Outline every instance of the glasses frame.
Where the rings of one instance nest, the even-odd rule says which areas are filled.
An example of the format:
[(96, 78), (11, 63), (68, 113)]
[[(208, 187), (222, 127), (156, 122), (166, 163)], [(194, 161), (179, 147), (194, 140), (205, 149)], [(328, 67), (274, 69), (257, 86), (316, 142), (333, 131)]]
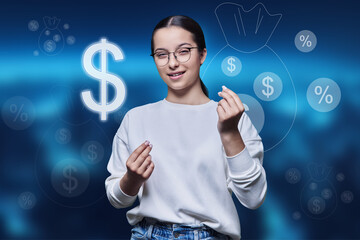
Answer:
[[(184, 63), (190, 60), (191, 56), (191, 50), (199, 47), (197, 47), (197, 46), (195, 47), (180, 47), (176, 49), (176, 50), (172, 52), (168, 52), (168, 56), (166, 64), (162, 65), (157, 65), (160, 67), (166, 66), (169, 62), (170, 58), (170, 54), (173, 53), (175, 59), (181, 63)], [(183, 48), (188, 49), (189, 49), (190, 53), (190, 55), (189, 59), (184, 62), (182, 62), (178, 60), (176, 55), (175, 53), (180, 49), (185, 49)], [(153, 56), (157, 53), (155, 52), (149, 55), (154, 58), (155, 63), (156, 63), (155, 58), (155, 56)]]

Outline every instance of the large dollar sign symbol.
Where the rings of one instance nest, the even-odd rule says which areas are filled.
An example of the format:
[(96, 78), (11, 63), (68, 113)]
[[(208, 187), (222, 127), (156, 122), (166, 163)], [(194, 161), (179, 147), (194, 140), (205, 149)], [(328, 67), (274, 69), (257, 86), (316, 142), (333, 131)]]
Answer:
[(236, 61), (233, 57), (230, 57), (227, 62), (229, 62), (227, 63), (231, 66), (229, 67), (228, 65), (227, 70), (231, 72), (231, 73), (236, 70), (236, 65), (232, 63)]
[(267, 76), (264, 79), (263, 77), (262, 83), (265, 88), (266, 86), (266, 91), (264, 90), (262, 90), (262, 92), (268, 99), (274, 92), (274, 88), (270, 85), (271, 84), (269, 83), (274, 81), (271, 77)]
[[(115, 44), (107, 42), (106, 38), (102, 38), (100, 43), (95, 43), (88, 47), (84, 54), (83, 59), (83, 66), (86, 72), (91, 76), (101, 81), (100, 94), (101, 101), (99, 105), (93, 98), (90, 90), (86, 90), (81, 93), (82, 99), (87, 107), (91, 110), (101, 113), (101, 120), (103, 121), (107, 120), (107, 113), (116, 110), (122, 103), (125, 98), (125, 86), (121, 78), (115, 75), (107, 73), (107, 52), (111, 53), (116, 61), (124, 59), (122, 51)], [(114, 86), (116, 91), (115, 98), (109, 105), (107, 99), (107, 82), (110, 82)], [(97, 52), (101, 52), (101, 70), (96, 69), (92, 64), (92, 59)]]
[(74, 177), (72, 175), (73, 170), (75, 173), (77, 170), (76, 168), (70, 165), (69, 165), (63, 169), (63, 175), (67, 180), (68, 178), (68, 184), (64, 183), (62, 184), (64, 189), (70, 194), (77, 188), (78, 184), (78, 180)]

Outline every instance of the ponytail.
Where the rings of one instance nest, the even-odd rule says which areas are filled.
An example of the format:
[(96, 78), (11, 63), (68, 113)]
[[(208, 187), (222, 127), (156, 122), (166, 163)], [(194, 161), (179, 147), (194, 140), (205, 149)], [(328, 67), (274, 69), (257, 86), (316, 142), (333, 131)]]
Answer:
[(209, 97), (208, 90), (201, 79), (200, 78), (201, 86), (202, 90), (207, 97)]

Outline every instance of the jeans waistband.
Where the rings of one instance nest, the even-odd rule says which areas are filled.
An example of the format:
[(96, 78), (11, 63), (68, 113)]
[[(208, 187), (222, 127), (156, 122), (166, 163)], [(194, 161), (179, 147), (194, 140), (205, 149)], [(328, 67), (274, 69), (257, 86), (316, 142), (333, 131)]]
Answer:
[(216, 231), (209, 227), (201, 223), (199, 224), (184, 224), (161, 221), (158, 221), (158, 220), (146, 217), (144, 217), (139, 223), (139, 225), (143, 227), (148, 225), (152, 225), (155, 227), (159, 227), (171, 230), (182, 228), (180, 229), (184, 230), (189, 229), (189, 231), (196, 230), (205, 230), (210, 232), (208, 233), (216, 233)]
[(215, 239), (227, 240), (231, 239), (229, 237), (216, 231), (210, 227), (207, 226), (202, 223), (196, 224), (185, 224), (166, 222), (157, 220), (152, 218), (144, 217), (137, 225), (143, 229), (147, 229), (146, 235), (150, 240), (154, 234), (154, 236), (162, 237), (165, 239), (176, 239), (180, 236), (180, 239), (190, 239), (194, 240), (205, 239), (211, 237)]

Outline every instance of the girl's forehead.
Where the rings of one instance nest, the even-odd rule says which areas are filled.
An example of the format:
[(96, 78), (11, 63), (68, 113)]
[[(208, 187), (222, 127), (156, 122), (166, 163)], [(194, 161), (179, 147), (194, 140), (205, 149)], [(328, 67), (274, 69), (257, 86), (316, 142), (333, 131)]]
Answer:
[(175, 48), (181, 44), (185, 43), (189, 43), (193, 45), (195, 45), (195, 43), (193, 39), (192, 33), (180, 27), (171, 26), (173, 27), (168, 27), (159, 29), (155, 31), (154, 38), (154, 48), (161, 48), (170, 49)]

